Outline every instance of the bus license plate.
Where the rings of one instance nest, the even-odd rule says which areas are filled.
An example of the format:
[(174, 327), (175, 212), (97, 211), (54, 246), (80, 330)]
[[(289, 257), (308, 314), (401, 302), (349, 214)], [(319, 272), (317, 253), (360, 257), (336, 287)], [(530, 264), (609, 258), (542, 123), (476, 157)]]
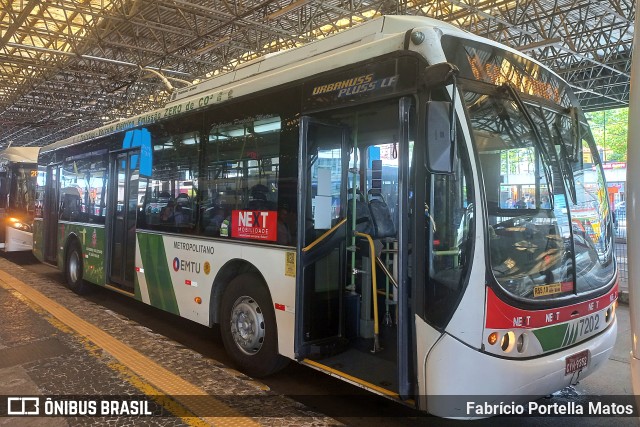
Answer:
[(565, 375), (571, 374), (588, 366), (589, 358), (589, 350), (585, 350), (580, 352), (573, 355), (567, 357), (566, 360), (565, 371)]

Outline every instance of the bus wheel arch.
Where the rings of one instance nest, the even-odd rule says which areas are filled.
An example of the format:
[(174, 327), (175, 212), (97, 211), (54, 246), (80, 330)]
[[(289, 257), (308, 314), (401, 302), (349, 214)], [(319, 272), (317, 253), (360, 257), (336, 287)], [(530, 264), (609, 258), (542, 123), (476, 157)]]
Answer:
[(209, 325), (219, 324), (221, 320), (220, 312), (221, 306), (221, 301), (224, 293), (228, 286), (237, 276), (248, 273), (253, 273), (262, 277), (257, 268), (247, 261), (240, 259), (232, 259), (224, 264), (217, 273), (213, 282), (210, 299), (210, 318)]
[(64, 271), (67, 287), (78, 294), (84, 294), (88, 292), (90, 285), (83, 279), (84, 267), (82, 248), (79, 240), (76, 235), (71, 235), (66, 241), (64, 253)]
[(268, 289), (261, 275), (256, 271), (250, 271), (239, 274), (232, 279), (225, 288), (220, 303), (220, 330), (223, 343), (227, 352), (242, 371), (253, 377), (263, 377), (282, 369), (289, 361), (278, 353), (278, 337), (275, 313), (272, 300)]

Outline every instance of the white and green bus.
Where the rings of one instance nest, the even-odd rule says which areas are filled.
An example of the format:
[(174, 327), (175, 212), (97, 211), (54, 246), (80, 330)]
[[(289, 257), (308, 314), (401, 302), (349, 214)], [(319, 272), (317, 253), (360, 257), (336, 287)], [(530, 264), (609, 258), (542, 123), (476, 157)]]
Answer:
[(38, 147), (8, 147), (0, 152), (0, 250), (5, 252), (32, 251), (32, 225), (34, 217), (37, 168)]
[(148, 304), (205, 325), (219, 324), (225, 348), (239, 368), (252, 376), (268, 375), (292, 360), (432, 413), (448, 416), (475, 415), (444, 410), (434, 397), (452, 395), (546, 395), (588, 376), (606, 361), (615, 341), (616, 268), (612, 248), (613, 227), (602, 167), (587, 122), (569, 86), (549, 69), (513, 50), (428, 18), (389, 15), (292, 50), (264, 57), (191, 87), (178, 90), (165, 107), (42, 147), (38, 162), (39, 216), (35, 223), (34, 254), (64, 271), (70, 288), (80, 293), (95, 285), (119, 291)]

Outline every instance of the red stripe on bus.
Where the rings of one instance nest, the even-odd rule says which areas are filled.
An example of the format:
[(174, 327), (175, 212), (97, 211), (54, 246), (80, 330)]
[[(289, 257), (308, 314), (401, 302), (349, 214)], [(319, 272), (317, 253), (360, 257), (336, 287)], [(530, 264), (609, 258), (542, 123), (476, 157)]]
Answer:
[(513, 307), (503, 301), (495, 294), (491, 288), (487, 287), (486, 328), (495, 329), (501, 329), (516, 328), (529, 329), (538, 328), (568, 321), (603, 309), (615, 302), (618, 296), (618, 282), (606, 295), (587, 301), (558, 308), (538, 310), (526, 310)]

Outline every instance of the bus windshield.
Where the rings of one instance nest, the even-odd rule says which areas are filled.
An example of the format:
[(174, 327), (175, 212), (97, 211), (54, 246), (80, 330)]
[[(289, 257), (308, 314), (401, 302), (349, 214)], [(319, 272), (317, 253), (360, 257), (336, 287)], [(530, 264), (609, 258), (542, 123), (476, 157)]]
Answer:
[(7, 165), (6, 179), (9, 183), (8, 192), (8, 202), (5, 200), (1, 201), (8, 204), (6, 205), (13, 214), (18, 213), (33, 215), (35, 202), (34, 198), (35, 192), (35, 165), (18, 163)]
[(560, 291), (550, 295), (563, 295), (574, 291), (573, 262), (567, 242), (571, 235), (564, 191), (554, 191), (551, 176), (559, 176), (559, 169), (553, 160), (547, 138), (536, 138), (531, 125), (506, 92), (487, 87), (493, 94), (464, 90), (464, 96), (468, 110), (485, 183), (489, 224), (489, 240), (491, 264), (494, 276), (503, 288), (518, 297), (537, 297), (543, 286), (560, 284)]
[[(486, 187), (490, 256), (493, 275), (503, 288), (516, 296), (524, 298), (551, 299), (582, 292), (595, 290), (610, 284), (613, 273), (611, 224), (606, 189), (600, 165), (592, 163), (598, 159), (593, 145), (587, 140), (577, 141), (583, 148), (574, 156), (568, 153), (571, 146), (571, 121), (567, 115), (528, 103), (524, 106), (530, 114), (531, 122), (525, 120), (524, 115), (509, 98), (470, 91), (464, 91)], [(535, 137), (534, 128), (539, 134), (539, 138)]]
[(573, 98), (562, 81), (537, 65), (506, 51), (466, 40), (444, 37), (443, 44), (451, 54), (449, 59), (461, 68), (461, 87), (483, 176), (487, 203), (488, 239), (491, 271), (498, 285), (513, 297), (520, 300), (549, 301), (567, 298), (587, 292), (596, 292), (611, 284), (614, 272), (612, 245), (612, 224), (605, 181), (594, 142), (581, 114), (569, 107), (574, 104)]

